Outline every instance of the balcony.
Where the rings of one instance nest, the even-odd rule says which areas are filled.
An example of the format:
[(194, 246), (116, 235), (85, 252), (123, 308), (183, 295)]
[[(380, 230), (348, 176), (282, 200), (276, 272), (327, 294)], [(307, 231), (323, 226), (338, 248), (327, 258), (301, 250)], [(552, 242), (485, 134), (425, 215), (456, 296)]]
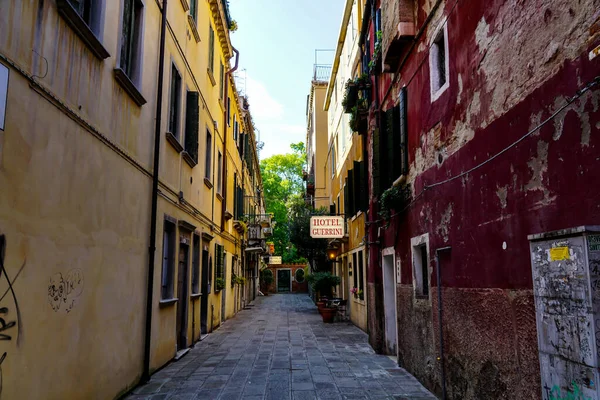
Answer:
[(319, 64), (315, 64), (314, 67), (313, 82), (328, 83), (328, 82), (330, 78), (332, 66), (330, 65)]
[(391, 0), (382, 3), (383, 28), (382, 37), (382, 60), (387, 71), (395, 72), (404, 53), (414, 38), (416, 31), (414, 18), (415, 12), (414, 8), (416, 3), (412, 0)]

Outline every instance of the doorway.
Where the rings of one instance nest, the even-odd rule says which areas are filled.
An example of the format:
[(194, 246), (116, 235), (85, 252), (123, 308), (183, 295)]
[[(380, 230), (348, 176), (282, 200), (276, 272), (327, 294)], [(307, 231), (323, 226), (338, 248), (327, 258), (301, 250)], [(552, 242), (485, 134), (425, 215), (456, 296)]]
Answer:
[(177, 349), (181, 350), (187, 347), (187, 330), (188, 314), (187, 310), (188, 302), (188, 266), (189, 246), (181, 242), (179, 252), (178, 279), (178, 297), (176, 326), (177, 334)]
[(277, 292), (290, 292), (291, 290), (291, 269), (281, 269), (277, 271)]
[(396, 275), (394, 272), (394, 258), (393, 249), (390, 249), (392, 254), (384, 254), (383, 261), (384, 310), (385, 318), (385, 344), (387, 354), (396, 355), (397, 349), (397, 324), (396, 301)]
[(207, 324), (208, 306), (208, 301), (210, 289), (209, 282), (209, 255), (208, 246), (204, 245), (202, 253), (202, 272), (201, 295), (200, 318), (201, 334), (208, 334)]

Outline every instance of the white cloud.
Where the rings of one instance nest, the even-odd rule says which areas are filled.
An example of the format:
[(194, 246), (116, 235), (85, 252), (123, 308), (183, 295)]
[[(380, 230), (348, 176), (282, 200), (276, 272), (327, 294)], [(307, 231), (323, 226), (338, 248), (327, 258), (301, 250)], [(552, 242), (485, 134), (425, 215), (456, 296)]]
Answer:
[(270, 94), (264, 84), (249, 77), (246, 77), (246, 89), (250, 106), (250, 109), (254, 119), (259, 120), (263, 119), (274, 120), (272, 119), (278, 120), (283, 118), (284, 110), (284, 106), (274, 98)]

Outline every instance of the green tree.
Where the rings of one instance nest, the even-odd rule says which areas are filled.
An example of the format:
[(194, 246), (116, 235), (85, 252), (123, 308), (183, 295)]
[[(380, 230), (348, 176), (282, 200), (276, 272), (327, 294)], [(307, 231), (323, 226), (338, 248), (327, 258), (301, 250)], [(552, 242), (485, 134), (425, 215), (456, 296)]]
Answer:
[(326, 270), (330, 267), (327, 258), (327, 240), (312, 238), (310, 234), (310, 220), (312, 215), (328, 215), (328, 210), (324, 207), (314, 210), (306, 203), (301, 195), (296, 195), (291, 197), (287, 204), (288, 212), (289, 239), (296, 249), (299, 255), (308, 259), (317, 271), (322, 270)]
[(275, 253), (282, 256), (283, 262), (299, 262), (303, 261), (289, 239), (287, 203), (293, 195), (302, 195), (303, 191), (302, 171), (305, 166), (306, 154), (304, 143), (291, 144), (292, 153), (274, 155), (261, 161), (260, 165), (264, 191), (265, 204), (267, 212), (274, 214), (275, 225), (272, 240), (275, 245)]

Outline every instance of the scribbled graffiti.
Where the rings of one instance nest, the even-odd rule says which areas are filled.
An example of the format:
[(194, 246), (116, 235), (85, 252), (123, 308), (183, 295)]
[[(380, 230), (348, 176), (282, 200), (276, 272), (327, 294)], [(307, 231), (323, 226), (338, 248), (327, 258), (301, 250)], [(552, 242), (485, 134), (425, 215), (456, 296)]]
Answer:
[(62, 309), (64, 311), (68, 313), (71, 311), (76, 303), (76, 299), (80, 296), (83, 291), (84, 285), (84, 279), (82, 271), (79, 269), (70, 270), (64, 278), (61, 272), (50, 277), (48, 289), (48, 299), (51, 306), (54, 311), (57, 312)]
[(546, 388), (547, 396), (547, 400), (591, 400), (591, 397), (585, 396), (581, 387), (574, 381), (571, 383), (571, 388), (567, 389), (563, 392), (562, 389), (558, 385), (554, 385), (551, 389)]
[[(25, 266), (25, 261), (22, 265), (12, 281), (11, 280), (5, 268), (4, 264), (6, 252), (6, 235), (0, 235), (0, 281), (4, 278), (7, 280), (8, 287), (0, 298), (0, 341), (11, 341), (15, 326), (17, 327), (16, 338), (17, 345), (19, 345), (22, 333), (21, 316), (17, 298), (14, 290), (13, 285), (16, 280)], [(9, 314), (10, 316), (9, 308), (2, 305), (2, 303), (6, 296), (10, 292), (13, 300), (16, 313), (16, 320), (10, 321)], [(2, 365), (7, 356), (7, 352), (3, 352), (0, 358), (0, 396), (2, 392)]]

